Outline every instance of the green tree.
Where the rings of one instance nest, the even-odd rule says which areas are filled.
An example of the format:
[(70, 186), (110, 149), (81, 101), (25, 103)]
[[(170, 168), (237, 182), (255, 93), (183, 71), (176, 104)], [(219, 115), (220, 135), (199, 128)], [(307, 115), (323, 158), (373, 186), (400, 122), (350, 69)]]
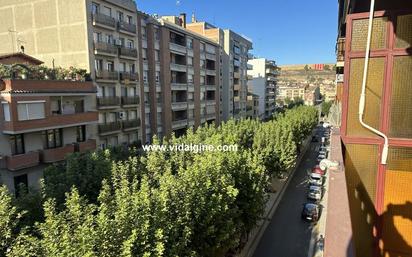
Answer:
[(328, 102), (322, 102), (321, 107), (321, 111), (323, 116), (328, 116), (330, 111), (330, 109), (333, 103), (330, 101), (326, 101)]

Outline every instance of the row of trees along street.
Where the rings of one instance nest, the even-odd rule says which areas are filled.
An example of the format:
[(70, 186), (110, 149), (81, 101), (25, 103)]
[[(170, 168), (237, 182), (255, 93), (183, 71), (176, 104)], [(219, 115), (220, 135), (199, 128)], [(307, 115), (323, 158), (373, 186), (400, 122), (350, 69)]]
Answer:
[[(135, 149), (126, 150), (116, 149), (93, 152), (81, 155), (75, 154), (68, 157), (64, 164), (50, 166), (45, 172), (40, 192), (21, 189), (18, 199), (11, 196), (5, 187), (0, 187), (0, 256), (21, 257), (139, 256), (222, 256), (232, 249), (238, 248), (249, 231), (257, 224), (263, 213), (269, 186), (269, 178), (294, 167), (300, 145), (317, 124), (317, 111), (314, 107), (298, 106), (276, 116), (273, 120), (266, 122), (251, 120), (229, 121), (216, 128), (212, 126), (204, 126), (179, 138), (173, 137), (161, 144), (179, 144), (238, 145), (238, 151), (224, 152), (167, 152), (155, 151), (141, 154)], [(154, 137), (154, 144), (161, 143)]]

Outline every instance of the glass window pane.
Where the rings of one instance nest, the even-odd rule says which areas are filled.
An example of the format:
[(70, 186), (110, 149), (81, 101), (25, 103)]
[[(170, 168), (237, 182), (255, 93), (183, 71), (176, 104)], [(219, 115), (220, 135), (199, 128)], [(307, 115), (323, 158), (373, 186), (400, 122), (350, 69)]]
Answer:
[(18, 120), (28, 120), (27, 109), (27, 108), (26, 104), (17, 104)]

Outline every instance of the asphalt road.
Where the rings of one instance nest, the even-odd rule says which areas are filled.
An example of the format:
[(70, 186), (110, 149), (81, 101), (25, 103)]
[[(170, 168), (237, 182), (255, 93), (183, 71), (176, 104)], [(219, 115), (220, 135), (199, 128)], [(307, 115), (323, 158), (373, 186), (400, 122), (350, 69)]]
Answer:
[(301, 219), (301, 212), (303, 205), (307, 200), (306, 196), (307, 190), (307, 172), (316, 164), (317, 152), (317, 147), (320, 143), (311, 143), (310, 147), (307, 151), (284, 194), (282, 199), (256, 249), (254, 255), (256, 257), (306, 257), (308, 254), (309, 245), (311, 237), (312, 224)]

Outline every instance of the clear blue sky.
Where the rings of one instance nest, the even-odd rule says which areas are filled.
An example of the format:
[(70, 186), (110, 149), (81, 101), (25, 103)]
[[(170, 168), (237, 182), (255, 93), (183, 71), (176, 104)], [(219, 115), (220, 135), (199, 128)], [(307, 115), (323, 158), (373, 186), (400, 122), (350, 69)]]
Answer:
[(337, 0), (216, 0), (137, 0), (138, 9), (150, 14), (167, 15), (177, 15), (182, 12), (186, 12), (189, 20), (193, 11), (198, 19), (207, 21), (221, 28), (228, 28), (240, 34), (245, 35), (253, 40), (254, 50), (251, 52), (257, 56), (275, 59), (278, 64), (294, 64), (335, 62), (336, 58), (334, 53), (337, 29)]

